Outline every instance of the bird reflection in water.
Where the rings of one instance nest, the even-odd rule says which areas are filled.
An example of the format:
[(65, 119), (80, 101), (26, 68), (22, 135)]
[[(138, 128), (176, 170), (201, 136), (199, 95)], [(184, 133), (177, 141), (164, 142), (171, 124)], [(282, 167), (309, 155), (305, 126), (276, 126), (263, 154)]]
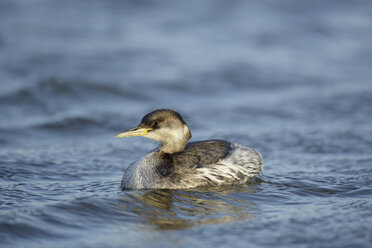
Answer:
[(124, 199), (120, 204), (121, 209), (141, 217), (141, 222), (152, 224), (161, 229), (181, 229), (190, 227), (201, 224), (210, 224), (234, 222), (252, 218), (257, 211), (257, 207), (252, 200), (252, 195), (258, 192), (258, 183), (241, 185), (237, 188), (224, 189), (214, 188), (214, 192), (202, 190), (198, 191), (162, 190), (125, 192)]

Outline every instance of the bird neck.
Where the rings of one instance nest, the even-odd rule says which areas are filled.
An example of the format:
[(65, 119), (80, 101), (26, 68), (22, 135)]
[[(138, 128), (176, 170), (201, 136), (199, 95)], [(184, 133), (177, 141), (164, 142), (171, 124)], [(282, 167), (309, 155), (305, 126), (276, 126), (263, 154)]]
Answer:
[(160, 147), (160, 151), (167, 154), (171, 154), (183, 151), (187, 143), (187, 139), (185, 142), (179, 142), (181, 141), (173, 142), (162, 143)]
[(167, 138), (161, 140), (162, 143), (160, 147), (160, 151), (169, 154), (171, 154), (183, 151), (188, 141), (191, 137), (191, 133), (188, 128), (185, 124), (182, 129), (167, 136)]

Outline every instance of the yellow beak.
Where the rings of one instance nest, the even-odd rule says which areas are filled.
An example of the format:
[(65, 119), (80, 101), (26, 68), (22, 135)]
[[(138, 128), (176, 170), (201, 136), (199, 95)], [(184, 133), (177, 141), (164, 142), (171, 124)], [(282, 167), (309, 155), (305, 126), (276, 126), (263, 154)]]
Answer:
[(150, 128), (145, 128), (137, 127), (132, 129), (118, 134), (114, 137), (130, 137), (139, 136), (143, 136), (147, 135), (148, 131), (153, 130)]

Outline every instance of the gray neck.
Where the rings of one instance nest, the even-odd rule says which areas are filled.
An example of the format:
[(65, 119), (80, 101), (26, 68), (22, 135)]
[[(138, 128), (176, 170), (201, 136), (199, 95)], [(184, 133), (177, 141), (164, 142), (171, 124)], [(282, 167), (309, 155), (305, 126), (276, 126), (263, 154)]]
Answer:
[(160, 147), (160, 151), (169, 154), (171, 154), (183, 151), (188, 141), (188, 139), (184, 139), (184, 140), (171, 141), (166, 143), (162, 143)]
[(159, 176), (156, 171), (156, 167), (163, 162), (161, 158), (156, 151), (154, 151), (147, 154), (141, 159), (130, 165), (125, 171), (124, 175), (122, 179), (121, 186), (122, 189), (127, 188), (138, 189), (149, 188), (153, 188), (157, 182)]
[(185, 124), (184, 123), (183, 127), (170, 135), (168, 139), (163, 139), (160, 147), (160, 151), (165, 152), (163, 153), (171, 154), (183, 151), (188, 141), (191, 137), (191, 133), (187, 125)]

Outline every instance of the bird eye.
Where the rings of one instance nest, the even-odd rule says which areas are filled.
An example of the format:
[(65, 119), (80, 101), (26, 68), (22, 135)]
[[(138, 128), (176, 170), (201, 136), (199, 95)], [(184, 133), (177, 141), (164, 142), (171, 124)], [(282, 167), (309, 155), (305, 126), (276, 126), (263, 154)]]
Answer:
[(157, 128), (159, 126), (160, 122), (161, 121), (154, 121), (152, 125), (152, 128)]

